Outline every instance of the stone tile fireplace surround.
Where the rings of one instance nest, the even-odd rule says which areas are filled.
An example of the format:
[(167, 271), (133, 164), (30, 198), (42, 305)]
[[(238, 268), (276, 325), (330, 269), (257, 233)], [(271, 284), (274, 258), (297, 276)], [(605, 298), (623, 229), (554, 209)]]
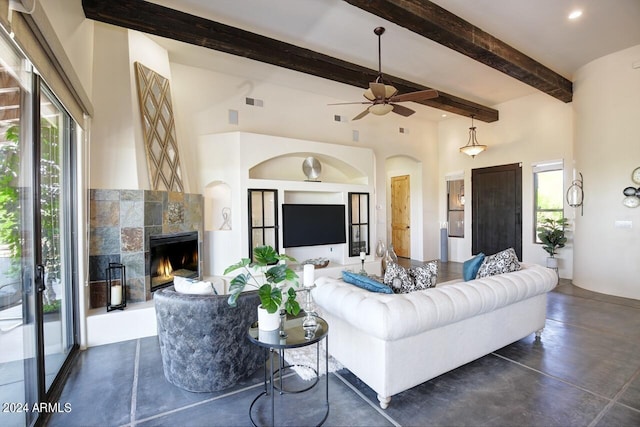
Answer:
[(175, 192), (140, 190), (115, 190), (94, 189), (90, 190), (90, 229), (89, 262), (90, 308), (104, 307), (106, 303), (106, 280), (105, 270), (110, 262), (118, 262), (126, 265), (127, 283), (127, 303), (143, 302), (151, 299), (149, 263), (150, 252), (149, 245), (150, 236), (193, 231), (198, 231), (199, 271), (203, 271), (202, 243), (204, 226), (203, 217), (203, 196), (199, 194), (188, 194)]

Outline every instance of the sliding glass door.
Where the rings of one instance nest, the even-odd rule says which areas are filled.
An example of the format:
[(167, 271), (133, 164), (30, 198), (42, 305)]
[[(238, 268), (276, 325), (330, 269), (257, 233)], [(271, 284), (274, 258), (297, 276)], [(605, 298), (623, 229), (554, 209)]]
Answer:
[(61, 375), (72, 351), (77, 348), (74, 308), (75, 252), (74, 233), (77, 208), (74, 204), (73, 121), (22, 55), (5, 39), (0, 37), (0, 314), (0, 402), (6, 405), (0, 412), (0, 426), (32, 426), (38, 418), (46, 415), (46, 411), (37, 410), (42, 403), (54, 402), (61, 383)]
[(38, 182), (39, 196), (39, 250), (41, 279), (39, 301), (42, 305), (42, 335), (44, 355), (45, 391), (48, 392), (52, 383), (70, 352), (74, 343), (72, 284), (73, 274), (72, 256), (73, 252), (72, 230), (73, 208), (71, 201), (72, 175), (70, 142), (72, 138), (70, 117), (64, 111), (50, 92), (40, 83), (40, 126), (36, 130), (39, 134), (39, 178)]

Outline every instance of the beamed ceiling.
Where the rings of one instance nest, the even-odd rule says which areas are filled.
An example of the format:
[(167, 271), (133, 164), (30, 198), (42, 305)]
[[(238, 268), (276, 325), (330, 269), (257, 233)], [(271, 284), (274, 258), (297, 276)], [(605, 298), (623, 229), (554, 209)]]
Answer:
[[(215, 12), (194, 14), (142, 0), (82, 0), (84, 14), (90, 19), (247, 58), (357, 87), (364, 88), (377, 77), (377, 70), (310, 49), (213, 20), (210, 15), (216, 16)], [(432, 2), (424, 0), (344, 0), (344, 4), (349, 4), (360, 9), (362, 14), (372, 14), (380, 19), (403, 28), (481, 63), (563, 102), (570, 102), (572, 98), (572, 82), (544, 65), (488, 33)], [(490, 122), (498, 120), (498, 110), (479, 103), (453, 95), (437, 87), (431, 87), (439, 91), (440, 97), (418, 102), (423, 105), (465, 116), (474, 116), (481, 121)], [(385, 78), (402, 93), (428, 89), (430, 87), (384, 72)], [(180, 4), (196, 5), (215, 9), (212, 3), (197, 1), (166, 2), (176, 8)], [(273, 17), (261, 22), (277, 21), (280, 16), (274, 10)], [(291, 10), (292, 15), (299, 11)]]

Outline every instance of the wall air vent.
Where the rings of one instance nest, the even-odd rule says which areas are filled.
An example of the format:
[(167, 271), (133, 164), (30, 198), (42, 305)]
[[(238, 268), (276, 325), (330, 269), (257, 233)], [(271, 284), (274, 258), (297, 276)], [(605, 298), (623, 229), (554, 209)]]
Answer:
[(254, 98), (246, 97), (246, 104), (249, 105), (260, 107), (263, 107), (264, 103), (263, 104), (263, 100)]

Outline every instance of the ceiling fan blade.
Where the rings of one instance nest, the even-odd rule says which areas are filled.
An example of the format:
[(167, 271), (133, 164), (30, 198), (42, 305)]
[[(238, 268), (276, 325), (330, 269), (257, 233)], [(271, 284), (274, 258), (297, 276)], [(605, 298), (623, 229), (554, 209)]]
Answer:
[(365, 101), (361, 102), (351, 102), (335, 103), (331, 103), (326, 105), (344, 105), (361, 104), (371, 104), (371, 102)]
[(393, 112), (403, 116), (407, 117), (415, 113), (415, 111), (409, 108), (396, 104), (392, 104), (393, 108)]
[(358, 120), (362, 118), (368, 114), (369, 114), (369, 110), (367, 109), (366, 109), (352, 119), (352, 121)]
[(417, 101), (425, 100), (433, 98), (440, 96), (436, 90), (430, 89), (431, 90), (418, 91), (394, 96), (389, 99), (390, 102)]
[(385, 85), (382, 83), (377, 83), (373, 82), (369, 84), (369, 86), (373, 95), (376, 99), (384, 99), (386, 96), (386, 92)]

